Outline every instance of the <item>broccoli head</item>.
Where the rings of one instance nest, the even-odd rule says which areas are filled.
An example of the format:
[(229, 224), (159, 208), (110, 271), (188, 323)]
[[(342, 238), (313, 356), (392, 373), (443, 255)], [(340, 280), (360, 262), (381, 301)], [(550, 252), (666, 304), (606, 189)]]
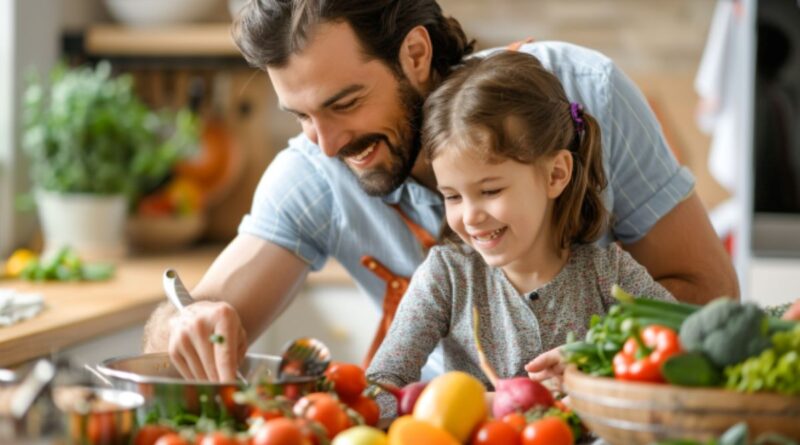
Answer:
[(716, 365), (721, 367), (742, 362), (749, 357), (757, 355), (770, 346), (768, 318), (765, 312), (754, 304), (741, 304), (728, 298), (718, 298), (700, 309), (688, 317), (682, 324), (680, 331), (680, 340), (683, 348), (689, 351), (703, 352)]

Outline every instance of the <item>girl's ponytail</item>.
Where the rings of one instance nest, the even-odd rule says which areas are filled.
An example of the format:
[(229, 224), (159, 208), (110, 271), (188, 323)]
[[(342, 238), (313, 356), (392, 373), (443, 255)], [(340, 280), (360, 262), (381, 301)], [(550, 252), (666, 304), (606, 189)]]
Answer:
[(577, 128), (575, 141), (570, 148), (573, 158), (572, 180), (555, 202), (553, 214), (559, 246), (565, 248), (574, 243), (591, 243), (600, 237), (606, 228), (608, 213), (604, 205), (602, 193), (607, 184), (602, 158), (601, 132), (597, 121), (588, 113), (580, 111), (581, 128)]

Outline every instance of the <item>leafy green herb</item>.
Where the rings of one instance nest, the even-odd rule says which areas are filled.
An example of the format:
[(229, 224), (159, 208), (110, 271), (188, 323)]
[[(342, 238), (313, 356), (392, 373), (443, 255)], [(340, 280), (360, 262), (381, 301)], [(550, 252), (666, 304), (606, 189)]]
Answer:
[(742, 392), (770, 391), (788, 395), (800, 395), (800, 341), (800, 324), (797, 324), (793, 330), (774, 333), (771, 338), (771, 347), (757, 356), (748, 359), (741, 363), (726, 367), (724, 371), (727, 379), (726, 387)]
[(190, 155), (197, 148), (198, 131), (195, 117), (187, 110), (182, 110), (175, 115), (154, 113), (135, 96), (132, 76), (126, 75), (113, 77), (109, 62), (100, 62), (95, 69), (84, 67), (71, 69), (59, 64), (52, 72), (48, 88), (37, 76), (32, 75), (24, 96), (24, 131), (22, 145), (31, 162), (31, 177), (37, 188), (52, 191), (72, 193), (123, 194), (133, 199), (154, 189), (165, 179), (177, 161)]
[(20, 274), (20, 278), (31, 281), (48, 281), (52, 280), (63, 281), (100, 281), (109, 279), (114, 276), (115, 269), (114, 265), (105, 263), (84, 263), (74, 250), (69, 247), (63, 247), (55, 255), (48, 259), (36, 259), (29, 262)]

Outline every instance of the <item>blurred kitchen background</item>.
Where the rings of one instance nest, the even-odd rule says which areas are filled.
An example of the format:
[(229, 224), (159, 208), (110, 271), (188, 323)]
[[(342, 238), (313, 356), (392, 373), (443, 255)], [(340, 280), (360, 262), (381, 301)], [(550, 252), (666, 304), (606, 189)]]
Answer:
[[(441, 0), (444, 11), (460, 20), (468, 36), (477, 38), (479, 48), (503, 45), (521, 39), (562, 40), (593, 48), (611, 57), (640, 87), (659, 118), (670, 145), (680, 162), (689, 167), (697, 178), (697, 191), (736, 261), (744, 298), (770, 305), (800, 298), (800, 213), (797, 199), (776, 203), (769, 196), (798, 194), (796, 177), (800, 177), (800, 113), (796, 113), (800, 102), (800, 5), (797, 0), (493, 0)], [(26, 74), (32, 67), (44, 75), (60, 59), (77, 64), (110, 60), (114, 72), (132, 74), (137, 95), (153, 108), (190, 106), (201, 117), (201, 139), (211, 163), (210, 195), (200, 212), (201, 224), (128, 232), (134, 243), (133, 255), (159, 255), (157, 247), (164, 247), (180, 237), (175, 246), (217, 245), (231, 239), (243, 214), (247, 212), (257, 180), (274, 155), (300, 129), (292, 117), (278, 110), (267, 76), (244, 65), (230, 38), (229, 23), (241, 0), (1, 0), (0, 9), (0, 257), (22, 246), (42, 247), (34, 213), (17, 211), (16, 197), (30, 189), (27, 161), (19, 150), (22, 97)], [(357, 362), (369, 340), (378, 316), (350, 281), (333, 265), (308, 286), (261, 342), (263, 349), (274, 351), (287, 339), (304, 334), (331, 339), (334, 356)], [(769, 38), (771, 50), (759, 56), (775, 68), (756, 77), (756, 43), (760, 28)], [(777, 131), (781, 152), (758, 157), (755, 140), (772, 130)], [(138, 322), (123, 335), (133, 339), (142, 332)], [(77, 349), (79, 356), (97, 348), (97, 340)], [(768, 183), (778, 173), (787, 180), (780, 185)], [(710, 168), (709, 163), (712, 145), (717, 152)], [(756, 115), (766, 118), (756, 130)], [(766, 201), (753, 203), (753, 197), (761, 195)]]

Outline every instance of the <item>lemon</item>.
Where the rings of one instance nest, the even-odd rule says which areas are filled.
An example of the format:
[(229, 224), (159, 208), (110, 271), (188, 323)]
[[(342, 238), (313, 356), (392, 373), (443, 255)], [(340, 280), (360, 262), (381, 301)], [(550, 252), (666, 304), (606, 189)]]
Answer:
[(5, 275), (12, 277), (19, 277), (21, 273), (30, 262), (38, 259), (38, 255), (32, 251), (27, 249), (16, 249), (5, 263)]

